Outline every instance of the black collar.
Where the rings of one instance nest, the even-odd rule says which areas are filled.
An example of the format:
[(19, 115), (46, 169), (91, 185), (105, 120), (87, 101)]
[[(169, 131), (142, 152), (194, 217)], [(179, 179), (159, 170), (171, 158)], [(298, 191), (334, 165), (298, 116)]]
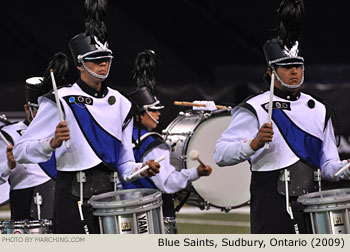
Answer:
[(108, 92), (107, 85), (105, 85), (102, 81), (101, 90), (100, 92), (92, 88), (82, 80), (79, 78), (77, 82), (77, 83), (82, 90), (86, 93), (96, 98), (102, 98), (106, 96)]
[(28, 119), (27, 118), (22, 122), (27, 126), (29, 126), (30, 123)]
[(295, 95), (294, 95), (290, 93), (277, 88), (275, 85), (274, 94), (275, 95), (283, 99), (289, 100), (291, 101), (295, 101), (299, 99), (300, 97), (300, 91)]

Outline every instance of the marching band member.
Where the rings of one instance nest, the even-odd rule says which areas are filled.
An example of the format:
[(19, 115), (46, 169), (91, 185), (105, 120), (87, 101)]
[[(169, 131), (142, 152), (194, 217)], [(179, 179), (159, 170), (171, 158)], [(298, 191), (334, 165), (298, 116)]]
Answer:
[[(59, 115), (60, 109), (53, 94), (49, 93), (39, 99), (40, 107), (36, 117), (23, 137), (14, 148), (14, 156), (21, 163), (48, 161), (53, 154), (57, 167), (53, 225), (54, 233), (98, 233), (98, 228), (93, 217), (92, 210), (86, 203), (91, 196), (113, 190), (110, 175), (117, 171), (120, 180), (124, 180), (128, 176), (141, 168), (142, 163), (136, 163), (133, 156), (131, 139), (132, 129), (131, 103), (116, 90), (108, 87), (104, 81), (109, 73), (113, 56), (106, 40), (106, 28), (103, 21), (106, 13), (106, 1), (85, 0), (85, 4), (87, 11), (86, 32), (76, 35), (68, 42), (76, 67), (80, 73), (80, 77), (77, 82), (69, 86), (58, 89), (58, 98), (61, 105), (64, 121), (60, 121)], [(159, 163), (152, 161), (146, 162), (150, 167), (135, 178), (143, 176), (152, 176), (159, 172)], [(84, 211), (80, 210), (82, 203)], [(65, 141), (69, 143), (62, 144)]]
[(204, 166), (200, 165), (196, 168), (188, 169), (184, 169), (177, 171), (175, 167), (170, 164), (170, 157), (171, 149), (165, 142), (161, 135), (151, 131), (157, 127), (161, 111), (164, 107), (157, 98), (155, 92), (155, 80), (154, 67), (155, 69), (154, 51), (147, 50), (138, 54), (135, 62), (134, 77), (137, 83), (137, 89), (128, 95), (132, 102), (134, 102), (139, 112), (135, 117), (135, 123), (132, 136), (134, 146), (133, 150), (136, 161), (141, 162), (145, 160), (156, 159), (165, 155), (165, 160), (161, 162), (162, 167), (160, 173), (153, 177), (147, 178), (143, 178), (130, 182), (123, 183), (123, 189), (140, 188), (156, 188), (162, 192), (163, 206), (162, 206), (166, 229), (166, 233), (176, 233), (176, 226), (175, 213), (172, 194), (186, 188), (189, 182), (193, 181), (202, 176), (209, 176), (213, 169), (209, 166)]
[[(34, 163), (25, 165), (17, 163), (13, 155), (13, 145), (15, 145), (26, 131), (28, 127), (35, 117), (38, 109), (38, 97), (42, 95), (50, 79), (47, 73), (49, 69), (54, 69), (55, 73), (62, 79), (68, 70), (68, 59), (63, 53), (57, 53), (51, 60), (43, 77), (34, 77), (27, 79), (25, 83), (26, 103), (24, 107), (27, 116), (24, 121), (15, 122), (1, 128), (1, 132), (5, 137), (10, 145), (7, 145), (4, 141), (0, 142), (0, 153), (1, 157), (0, 170), (0, 174), (2, 178), (7, 177), (10, 183), (10, 198), (11, 220), (53, 219), (53, 208), (55, 181), (48, 176), (41, 167), (47, 167), (47, 163), (39, 164)], [(3, 178), (2, 182), (6, 182)]]
[[(264, 77), (267, 82), (273, 81), (275, 92), (271, 94), (267, 91), (248, 98), (241, 104), (232, 110), (232, 122), (217, 142), (214, 154), (214, 159), (219, 166), (236, 164), (245, 160), (250, 160), (252, 174), (250, 187), (251, 197), (250, 203), (251, 211), (251, 233), (281, 233), (306, 232), (306, 221), (303, 213), (296, 201), (298, 196), (317, 190), (317, 184), (314, 180), (314, 170), (321, 169), (323, 179), (332, 179), (335, 172), (347, 164), (346, 160), (340, 161), (337, 150), (334, 132), (332, 124), (332, 109), (320, 99), (300, 91), (304, 78), (304, 59), (299, 55), (298, 44), (299, 37), (298, 28), (301, 24), (304, 10), (303, 1), (297, 0), (286, 0), (281, 3), (278, 11), (281, 17), (280, 36), (267, 41), (263, 47), (268, 66), (267, 72)], [(266, 123), (269, 108), (268, 103), (270, 95), (273, 95), (272, 123)], [(292, 206), (292, 213), (286, 206), (286, 199), (290, 196), (289, 201)], [(340, 178), (348, 179), (350, 174), (348, 169)], [(263, 147), (269, 142), (269, 148)], [(285, 187), (285, 180), (290, 185)], [(299, 228), (293, 230), (293, 226)], [(285, 173), (290, 175), (285, 177)]]

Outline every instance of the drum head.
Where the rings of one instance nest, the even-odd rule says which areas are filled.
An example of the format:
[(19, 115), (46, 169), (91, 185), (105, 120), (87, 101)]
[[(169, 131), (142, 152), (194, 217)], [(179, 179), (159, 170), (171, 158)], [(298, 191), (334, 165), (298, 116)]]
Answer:
[(8, 182), (5, 183), (0, 185), (0, 206), (4, 205), (5, 204), (9, 201), (9, 198), (10, 186)]
[[(189, 158), (191, 150), (198, 150), (200, 154), (200, 158), (205, 164), (210, 165), (213, 169), (212, 174), (207, 177), (202, 177), (192, 183), (194, 189), (203, 200), (208, 201), (210, 205), (220, 208), (229, 209), (236, 208), (248, 203), (250, 199), (250, 177), (251, 179), (250, 165), (247, 161), (231, 166), (221, 167), (217, 166), (213, 158), (216, 142), (224, 131), (229, 125), (231, 121), (231, 116), (226, 114), (220, 116), (216, 116), (203, 121), (196, 129), (189, 142), (186, 152)], [(196, 167), (199, 165), (198, 161), (187, 158), (186, 164), (188, 168)]]

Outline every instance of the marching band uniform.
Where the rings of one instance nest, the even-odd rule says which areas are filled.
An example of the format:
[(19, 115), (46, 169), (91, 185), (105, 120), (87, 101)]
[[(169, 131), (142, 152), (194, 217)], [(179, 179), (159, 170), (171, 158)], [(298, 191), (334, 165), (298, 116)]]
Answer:
[[(132, 102), (134, 102), (140, 113), (136, 119), (132, 137), (134, 145), (133, 150), (136, 162), (142, 162), (151, 159), (155, 160), (163, 156), (166, 158), (161, 163), (162, 167), (160, 173), (155, 176), (148, 178), (143, 178), (130, 182), (123, 183), (123, 189), (140, 188), (154, 188), (162, 191), (163, 206), (162, 206), (165, 225), (166, 233), (177, 233), (174, 206), (172, 194), (186, 188), (190, 182), (195, 180), (200, 177), (196, 168), (177, 170), (170, 162), (171, 148), (164, 140), (160, 134), (151, 131), (152, 129), (145, 126), (141, 121), (141, 112), (144, 116), (148, 115), (154, 123), (155, 128), (158, 122), (157, 119), (153, 118), (149, 111), (159, 111), (165, 107), (160, 103), (152, 89), (146, 86), (141, 86), (142, 84), (138, 83), (138, 87), (135, 91), (131, 92), (128, 96)], [(137, 69), (135, 74), (139, 82), (144, 83), (152, 82), (152, 80), (142, 79), (143, 75), (152, 76), (151, 72), (152, 68), (146, 68), (145, 65), (155, 66), (153, 61), (154, 51), (147, 50), (139, 54), (136, 60), (135, 69)], [(143, 62), (144, 64), (138, 65), (137, 62)]]
[[(10, 185), (10, 200), (11, 218), (12, 220), (35, 219), (53, 219), (53, 202), (55, 182), (41, 169), (40, 165), (35, 163), (23, 165), (18, 163), (14, 169), (9, 169), (7, 162), (6, 150), (7, 146), (4, 142), (0, 142), (0, 149), (1, 161), (0, 166), (1, 182), (6, 182), (7, 175)], [(14, 145), (18, 142), (27, 129), (30, 122), (26, 119), (25, 121), (21, 121), (10, 124), (1, 128), (3, 135), (7, 138), (8, 142)], [(38, 106), (37, 99), (41, 92), (38, 86), (41, 85), (41, 80), (36, 77), (26, 80), (26, 92), (27, 104), (30, 108), (30, 110)], [(36, 203), (40, 203), (40, 213), (38, 213)]]
[[(270, 91), (266, 91), (246, 99), (243, 103), (232, 109), (232, 122), (217, 142), (214, 154), (214, 159), (219, 166), (233, 165), (246, 160), (250, 161), (252, 174), (250, 188), (251, 198), (250, 202), (251, 212), (251, 233), (293, 233), (293, 223), (286, 209), (286, 194), (289, 198), (295, 219), (301, 233), (307, 232), (308, 221), (303, 213), (301, 204), (297, 204), (297, 197), (317, 190), (317, 184), (314, 180), (314, 171), (321, 169), (323, 179), (334, 180), (333, 174), (347, 164), (346, 160), (340, 161), (338, 153), (332, 124), (330, 107), (311, 95), (301, 92), (288, 92), (279, 88), (275, 84), (275, 91), (273, 95), (273, 108), (272, 113), (273, 137), (267, 150), (263, 147), (255, 151), (251, 148), (251, 143), (262, 125), (267, 122), (268, 108)], [(298, 65), (302, 68), (302, 76), (304, 69), (304, 59), (298, 55), (298, 40), (289, 48), (281, 36), (267, 41), (263, 48), (269, 66), (282, 86), (287, 87), (291, 90), (300, 86), (303, 81), (293, 87), (283, 82), (278, 75), (275, 69), (279, 67), (286, 67)], [(287, 192), (283, 178), (285, 171), (290, 172), (290, 179)], [(344, 173), (337, 179), (348, 178), (350, 173)], [(285, 1), (280, 6), (282, 12)], [(296, 1), (296, 6), (302, 1)]]
[[(86, 181), (92, 185), (84, 186), (84, 200), (88, 199), (94, 194), (98, 194), (113, 190), (113, 185), (110, 181), (109, 175), (114, 169), (124, 179), (143, 164), (135, 164), (131, 145), (132, 123), (125, 123), (131, 106), (130, 102), (117, 91), (103, 85), (100, 94), (80, 80), (74, 84), (69, 87), (62, 87), (58, 91), (65, 115), (65, 120), (69, 126), (71, 136), (69, 149), (64, 145), (54, 150), (49, 146), (49, 141), (53, 136), (53, 130), (59, 120), (56, 104), (50, 99), (51, 95), (44, 96), (39, 99), (40, 107), (37, 115), (25, 135), (15, 147), (14, 152), (17, 159), (22, 162), (46, 162), (53, 154), (58, 172), (54, 210), (59, 216), (57, 220), (54, 219), (54, 232), (64, 233), (75, 232), (82, 232), (82, 228), (76, 202), (79, 198), (79, 192), (74, 194), (77, 172), (87, 170), (86, 177), (93, 178), (97, 175), (104, 176), (98, 182)], [(71, 217), (61, 215), (67, 211), (67, 205), (72, 206)], [(90, 232), (94, 232), (93, 225), (89, 223)], [(71, 198), (70, 203), (65, 201), (67, 197)], [(123, 130), (123, 122), (125, 127)], [(62, 201), (62, 204), (57, 203)]]
[[(56, 149), (51, 148), (50, 141), (54, 135), (54, 130), (60, 120), (58, 110), (52, 94), (47, 94), (39, 99), (40, 106), (37, 115), (20, 142), (16, 145), (14, 152), (16, 159), (21, 162), (41, 162), (46, 161), (53, 157), (57, 168), (57, 175), (55, 195), (53, 227), (55, 233), (98, 233), (97, 218), (93, 217), (91, 206), (87, 202), (90, 196), (114, 190), (110, 175), (117, 172), (121, 181), (141, 167), (142, 163), (135, 163), (131, 144), (132, 128), (131, 103), (117, 91), (108, 87), (102, 82), (101, 88), (98, 90), (91, 87), (80, 78), (76, 83), (70, 86), (63, 87), (58, 90), (59, 99), (62, 106), (65, 121), (68, 125), (70, 138), (68, 149), (64, 143)], [(92, 0), (87, 0), (85, 4), (88, 14), (86, 25), (87, 31), (74, 36), (68, 43), (76, 66), (85, 69), (84, 76), (92, 76), (96, 79), (106, 80), (109, 72), (113, 52), (108, 48), (108, 44), (105, 38), (105, 27), (103, 23), (103, 19), (106, 12), (106, 5), (105, 1), (96, 2)], [(109, 61), (108, 72), (101, 74), (93, 72), (88, 66), (87, 61), (97, 62)], [(83, 205), (83, 214), (80, 210), (80, 200)], [(134, 179), (141, 178), (140, 173)], [(93, 63), (97, 67), (101, 63)]]

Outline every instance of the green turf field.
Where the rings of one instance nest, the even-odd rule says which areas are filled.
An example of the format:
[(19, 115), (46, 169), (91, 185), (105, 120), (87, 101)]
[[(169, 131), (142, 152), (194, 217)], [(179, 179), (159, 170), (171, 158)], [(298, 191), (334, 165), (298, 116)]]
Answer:
[(245, 234), (250, 233), (250, 227), (249, 214), (222, 213), (215, 214), (213, 213), (189, 214), (183, 214), (177, 213), (177, 225), (179, 234)]

